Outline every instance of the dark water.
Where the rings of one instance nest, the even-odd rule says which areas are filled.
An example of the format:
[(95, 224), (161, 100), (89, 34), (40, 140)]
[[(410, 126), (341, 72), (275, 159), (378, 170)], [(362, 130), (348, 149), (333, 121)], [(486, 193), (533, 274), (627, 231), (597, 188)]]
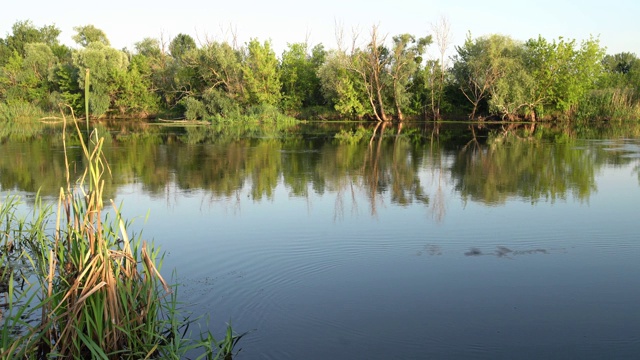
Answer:
[[(238, 332), (256, 329), (241, 340), (239, 359), (437, 359), (470, 358), (503, 359), (640, 358), (640, 140), (626, 137), (587, 140), (577, 135), (528, 138), (477, 137), (446, 129), (418, 128), (385, 128), (381, 136), (351, 144), (334, 141), (330, 130), (304, 125), (274, 137), (227, 137), (190, 130), (145, 136), (115, 134), (105, 150), (114, 176), (106, 185), (108, 196), (124, 203), (124, 217), (137, 218), (132, 227), (167, 251), (163, 271), (168, 277), (174, 267), (182, 284), (179, 296), (195, 314), (209, 313), (211, 328), (218, 334), (228, 320)], [(0, 145), (0, 190), (32, 194), (40, 185), (42, 194), (54, 197), (63, 175), (62, 147), (53, 139), (30, 142), (10, 142)]]

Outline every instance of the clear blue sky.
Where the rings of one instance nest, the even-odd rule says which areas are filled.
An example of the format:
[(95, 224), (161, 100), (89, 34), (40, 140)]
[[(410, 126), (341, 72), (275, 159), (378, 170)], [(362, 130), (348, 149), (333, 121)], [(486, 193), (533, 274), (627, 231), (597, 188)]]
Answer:
[[(440, 1), (376, 0), (329, 0), (310, 2), (287, 0), (258, 1), (254, 0), (188, 0), (178, 1), (156, 0), (117, 0), (94, 2), (71, 0), (15, 0), (4, 3), (0, 15), (0, 37), (6, 37), (15, 21), (30, 19), (37, 26), (54, 24), (63, 31), (59, 40), (72, 46), (73, 26), (92, 24), (105, 31), (113, 46), (117, 48), (129, 47), (146, 37), (160, 38), (161, 33), (166, 40), (180, 33), (186, 33), (197, 39), (230, 40), (229, 28), (234, 27), (240, 44), (254, 37), (263, 40), (270, 39), (279, 56), (288, 43), (304, 41), (308, 34), (310, 44), (323, 43), (327, 49), (336, 47), (334, 32), (336, 22), (343, 24), (346, 38), (350, 39), (352, 27), (360, 30), (360, 39), (366, 38), (372, 25), (379, 24), (380, 33), (391, 36), (402, 33), (410, 33), (420, 37), (430, 33), (430, 25), (443, 16), (449, 19), (454, 45), (461, 45), (468, 30), (474, 37), (494, 33), (509, 35), (518, 40), (524, 40), (541, 35), (549, 40), (561, 36), (571, 39), (584, 40), (591, 35), (598, 36), (608, 53), (633, 52), (640, 56), (640, 0), (625, 0), (608, 2), (587, 0), (588, 1), (541, 0), (524, 2), (516, 0), (483, 1), (457, 0)], [(437, 54), (434, 47), (430, 54)]]

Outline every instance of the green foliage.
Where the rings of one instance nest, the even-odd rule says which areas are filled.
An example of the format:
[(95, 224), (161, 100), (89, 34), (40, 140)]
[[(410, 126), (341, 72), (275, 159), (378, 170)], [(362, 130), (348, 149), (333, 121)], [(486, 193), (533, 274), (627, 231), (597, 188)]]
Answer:
[(420, 63), (427, 46), (432, 42), (431, 36), (415, 40), (415, 37), (409, 34), (404, 34), (393, 37), (393, 48), (391, 52), (391, 61), (389, 70), (392, 81), (392, 95), (397, 117), (401, 122), (403, 119), (403, 113), (410, 111), (410, 103), (411, 97), (409, 85), (411, 80), (416, 78), (420, 67)]
[(114, 105), (121, 115), (130, 114), (139, 117), (145, 117), (151, 113), (157, 112), (159, 107), (159, 99), (158, 95), (151, 91), (152, 86), (151, 69), (148, 63), (147, 58), (143, 55), (134, 55), (126, 72), (115, 72), (117, 88), (117, 93)]
[(208, 114), (222, 117), (226, 117), (239, 111), (239, 104), (244, 100), (243, 87), (241, 53), (235, 50), (227, 43), (212, 42), (199, 49), (191, 51), (184, 55), (182, 61), (189, 70), (192, 77), (189, 87), (188, 96), (196, 98), (204, 104)]
[(533, 107), (535, 103), (531, 103), (531, 89), (535, 87), (534, 80), (525, 67), (523, 56), (524, 49), (522, 44), (507, 38), (503, 38), (504, 42), (502, 44), (500, 65), (503, 70), (503, 75), (498, 78), (490, 89), (490, 97), (488, 101), (489, 110), (491, 114), (498, 115), (503, 119), (508, 120), (515, 120), (519, 117), (527, 115), (532, 116)]
[(62, 102), (72, 107), (75, 112), (79, 114), (84, 112), (84, 105), (83, 96), (81, 92), (79, 80), (79, 70), (71, 63), (63, 63), (57, 65), (52, 71), (50, 75), (51, 82), (55, 84), (54, 87)]
[(457, 54), (454, 59), (455, 62), (452, 70), (457, 84), (464, 95), (474, 107), (470, 116), (471, 119), (475, 118), (478, 110), (483, 103), (487, 101), (497, 82), (505, 76), (506, 70), (510, 68), (510, 60), (509, 51), (512, 46), (513, 40), (509, 37), (498, 35), (492, 35), (473, 39), (469, 33), (463, 46), (456, 48)]
[(102, 30), (97, 28), (93, 25), (86, 25), (84, 26), (80, 26), (74, 27), (76, 34), (72, 38), (76, 43), (83, 47), (87, 47), (91, 44), (96, 42), (101, 44), (107, 47), (111, 45), (106, 35)]
[(91, 80), (89, 109), (91, 116), (145, 117), (160, 113), (170, 117), (178, 117), (188, 112), (188, 117), (226, 119), (243, 116), (247, 107), (265, 104), (279, 107), (288, 114), (299, 117), (389, 120), (420, 117), (439, 119), (446, 114), (457, 118), (468, 111), (471, 118), (491, 116), (507, 120), (553, 118), (570, 118), (579, 112), (583, 115), (592, 112), (600, 118), (616, 118), (621, 115), (605, 115), (607, 99), (600, 94), (625, 94), (609, 98), (618, 108), (633, 114), (640, 92), (640, 63), (634, 53), (623, 53), (606, 56), (597, 39), (591, 38), (581, 43), (561, 38), (551, 41), (539, 37), (522, 43), (504, 35), (491, 35), (474, 38), (469, 34), (463, 45), (457, 47), (452, 68), (446, 68), (443, 51), (439, 60), (423, 58), (432, 36), (419, 38), (411, 34), (398, 34), (390, 41), (374, 26), (364, 46), (357, 47), (355, 40), (349, 52), (342, 48), (327, 52), (321, 44), (311, 49), (304, 43), (289, 44), (279, 61), (269, 41), (261, 42), (255, 38), (239, 48), (226, 42), (207, 42), (198, 48), (192, 36), (180, 34), (171, 40), (167, 47), (159, 39), (146, 38), (136, 43), (134, 52), (116, 50), (110, 46), (106, 33), (92, 25), (78, 26), (73, 38), (82, 48), (73, 50), (57, 42), (60, 30), (51, 25), (38, 28), (28, 20), (13, 24), (11, 34), (0, 40), (0, 101), (27, 101), (46, 112), (56, 110), (60, 102), (70, 105), (78, 114), (84, 111), (84, 76), (89, 68)]
[(189, 51), (196, 49), (196, 44), (193, 38), (186, 34), (181, 33), (176, 36), (169, 44), (169, 51), (171, 55), (174, 59), (180, 59)]
[(640, 102), (638, 102), (638, 96), (634, 89), (618, 89), (610, 88), (602, 90), (593, 90), (581, 100), (577, 107), (575, 116), (577, 120), (636, 120), (640, 119)]
[(0, 68), (0, 100), (9, 101), (26, 101), (31, 102), (47, 112), (58, 105), (49, 103), (52, 86), (49, 80), (49, 75), (57, 64), (57, 60), (49, 46), (43, 43), (29, 43), (25, 45), (25, 54), (23, 58), (15, 50), (10, 57), (4, 67)]
[(294, 44), (288, 44), (289, 48), (283, 53), (280, 68), (280, 76), (282, 84), (282, 100), (283, 108), (288, 111), (295, 112), (299, 111), (303, 108), (322, 104), (323, 100), (322, 96), (319, 92), (320, 86), (320, 80), (317, 74), (319, 68), (323, 63), (327, 54), (321, 44), (312, 49), (312, 53), (308, 54), (307, 43), (296, 43)]
[(236, 114), (242, 113), (239, 103), (229, 96), (229, 94), (218, 88), (210, 88), (205, 91), (202, 100), (209, 114), (215, 115), (224, 118), (229, 118)]
[(79, 50), (73, 54), (73, 61), (74, 65), (78, 70), (78, 84), (80, 89), (84, 91), (85, 83), (86, 68), (90, 71), (91, 82), (89, 103), (90, 111), (93, 116), (100, 117), (106, 114), (109, 110), (117, 97), (119, 87), (121, 82), (125, 78), (129, 62), (127, 55), (123, 52), (107, 46), (101, 42), (92, 42), (86, 48)]
[(44, 116), (44, 112), (37, 106), (32, 103), (21, 100), (8, 100), (8, 101), (0, 103), (0, 122), (8, 122), (14, 124), (23, 124), (27, 122), (31, 122)]
[(360, 118), (369, 113), (364, 104), (364, 91), (361, 79), (354, 73), (348, 70), (348, 66), (349, 60), (346, 54), (340, 51), (333, 51), (328, 54), (325, 62), (318, 71), (322, 90), (325, 97), (328, 101), (341, 116), (349, 118)]
[(258, 104), (275, 105), (279, 104), (281, 97), (281, 86), (278, 68), (278, 61), (269, 41), (265, 41), (262, 45), (257, 39), (252, 39), (247, 46), (242, 69), (246, 95), (246, 100), (250, 104)]
[(146, 38), (141, 41), (136, 43), (135, 44), (135, 49), (137, 53), (148, 58), (158, 58), (162, 56), (162, 51), (158, 39), (150, 38)]
[(181, 104), (185, 107), (185, 111), (184, 115), (187, 120), (192, 120), (201, 119), (207, 117), (208, 113), (206, 109), (204, 104), (200, 101), (192, 97), (186, 97), (181, 100)]
[(574, 40), (566, 41), (562, 38), (557, 41), (549, 42), (540, 36), (538, 39), (531, 39), (525, 43), (525, 65), (528, 72), (533, 78), (531, 93), (530, 107), (537, 107), (548, 106), (563, 113), (567, 113), (572, 110), (583, 97), (594, 87), (601, 74), (602, 68), (601, 62), (605, 52), (599, 45), (599, 41), (593, 38), (583, 42), (578, 49)]
[(43, 43), (51, 47), (59, 47), (58, 38), (60, 30), (53, 25), (47, 25), (37, 29), (30, 20), (16, 22), (12, 27), (12, 34), (7, 36), (5, 39), (0, 39), (0, 66), (4, 66), (8, 60), (12, 55), (15, 50), (19, 56), (24, 57), (26, 53), (25, 45), (32, 43)]

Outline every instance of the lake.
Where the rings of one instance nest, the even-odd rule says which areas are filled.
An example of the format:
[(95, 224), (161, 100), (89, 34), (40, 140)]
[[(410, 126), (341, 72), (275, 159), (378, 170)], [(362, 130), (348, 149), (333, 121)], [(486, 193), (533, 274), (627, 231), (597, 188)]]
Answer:
[[(266, 131), (143, 126), (144, 133), (124, 128), (113, 130), (104, 150), (113, 175), (105, 185), (105, 193), (123, 206), (124, 217), (135, 220), (130, 231), (139, 232), (167, 252), (161, 272), (168, 278), (176, 269), (180, 300), (196, 315), (209, 314), (211, 330), (219, 334), (229, 320), (237, 332), (252, 331), (241, 340), (238, 359), (567, 359), (638, 358), (640, 347), (640, 138), (622, 133), (534, 129), (512, 132), (497, 124), (490, 133), (486, 126), (417, 124), (404, 127), (310, 124)], [(39, 188), (45, 198), (55, 199), (64, 178), (64, 152), (60, 140), (47, 136), (28, 141), (6, 141), (0, 145), (0, 191), (24, 194), (27, 204)], [(78, 147), (69, 148), (73, 168), (81, 159)]]

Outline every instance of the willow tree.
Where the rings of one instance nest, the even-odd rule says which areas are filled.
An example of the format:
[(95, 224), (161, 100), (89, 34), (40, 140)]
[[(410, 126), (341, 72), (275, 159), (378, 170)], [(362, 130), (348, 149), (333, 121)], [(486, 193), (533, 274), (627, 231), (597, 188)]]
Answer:
[(365, 88), (366, 94), (371, 111), (374, 117), (378, 121), (389, 121), (385, 107), (385, 103), (383, 95), (389, 81), (387, 81), (388, 73), (388, 65), (390, 61), (389, 51), (384, 45), (386, 36), (381, 37), (378, 32), (378, 28), (375, 24), (371, 30), (369, 43), (365, 49), (356, 49), (351, 56), (351, 64), (350, 69), (359, 75)]
[(410, 95), (407, 90), (411, 79), (416, 76), (426, 48), (431, 42), (431, 36), (424, 37), (416, 40), (415, 36), (408, 34), (404, 34), (393, 37), (393, 48), (391, 52), (391, 57), (389, 69), (389, 73), (391, 78), (393, 95), (393, 101), (398, 121), (404, 121), (403, 109), (407, 107), (410, 99)]
[(91, 81), (90, 88), (89, 106), (91, 114), (98, 117), (103, 116), (110, 109), (117, 97), (119, 88), (118, 80), (127, 72), (129, 62), (127, 54), (121, 51), (110, 47), (101, 42), (92, 42), (86, 48), (79, 50), (73, 54), (73, 64), (78, 70), (78, 81), (80, 90), (84, 90), (86, 73), (85, 69), (89, 69), (90, 77)]
[(201, 86), (198, 90), (201, 101), (209, 114), (216, 114), (224, 117), (238, 110), (240, 104), (245, 102), (244, 97), (243, 69), (241, 59), (242, 54), (225, 42), (209, 42), (196, 51), (192, 52), (184, 58), (185, 65), (193, 68)]
[(468, 34), (463, 46), (456, 48), (457, 54), (454, 59), (453, 73), (458, 86), (463, 94), (472, 105), (473, 109), (470, 115), (471, 120), (475, 118), (480, 104), (488, 99), (495, 84), (504, 76), (509, 58), (508, 52), (513, 41), (510, 37), (495, 34), (474, 39)]

